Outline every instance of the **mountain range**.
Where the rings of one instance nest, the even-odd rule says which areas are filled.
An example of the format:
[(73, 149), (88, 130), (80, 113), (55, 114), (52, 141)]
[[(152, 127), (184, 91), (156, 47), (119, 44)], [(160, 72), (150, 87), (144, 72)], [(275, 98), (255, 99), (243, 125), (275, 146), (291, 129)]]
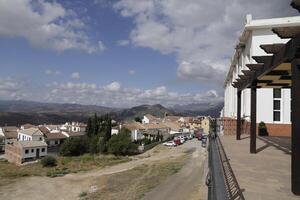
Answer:
[(49, 103), (45, 103), (29, 101), (0, 100), (0, 126), (9, 125), (19, 125), (27, 123), (36, 124), (45, 124), (43, 123), (52, 124), (63, 123), (67, 121), (75, 121), (86, 122), (87, 119), (95, 113), (98, 115), (110, 114), (115, 119), (119, 121), (122, 120), (128, 121), (133, 119), (136, 117), (142, 117), (146, 114), (151, 114), (158, 117), (162, 117), (166, 114), (173, 115), (191, 116), (208, 115), (215, 117), (219, 116), (219, 113), (223, 106), (223, 103), (215, 105), (192, 104), (188, 105), (177, 105), (170, 108), (167, 108), (159, 104), (153, 105), (142, 105), (124, 109), (118, 108), (114, 108), (92, 105), (69, 104)]

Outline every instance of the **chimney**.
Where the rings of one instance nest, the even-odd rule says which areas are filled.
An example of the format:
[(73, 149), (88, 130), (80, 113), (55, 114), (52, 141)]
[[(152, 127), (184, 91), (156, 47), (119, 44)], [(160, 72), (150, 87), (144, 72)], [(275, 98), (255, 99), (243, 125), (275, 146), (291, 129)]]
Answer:
[(246, 24), (250, 24), (250, 23), (252, 20), (252, 15), (251, 14), (247, 14), (246, 17)]

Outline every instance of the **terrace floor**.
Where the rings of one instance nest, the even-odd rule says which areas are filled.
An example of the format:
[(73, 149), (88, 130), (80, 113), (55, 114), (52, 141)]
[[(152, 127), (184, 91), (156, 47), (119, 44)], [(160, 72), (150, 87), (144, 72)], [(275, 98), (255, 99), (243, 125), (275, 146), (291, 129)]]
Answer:
[(300, 196), (294, 196), (291, 190), (291, 163), (290, 138), (282, 137), (257, 137), (257, 154), (250, 154), (250, 139), (248, 135), (243, 135), (241, 141), (237, 141), (234, 136), (220, 136), (221, 140), (231, 165), (241, 189), (242, 190), (246, 200), (265, 200), (300, 199)]

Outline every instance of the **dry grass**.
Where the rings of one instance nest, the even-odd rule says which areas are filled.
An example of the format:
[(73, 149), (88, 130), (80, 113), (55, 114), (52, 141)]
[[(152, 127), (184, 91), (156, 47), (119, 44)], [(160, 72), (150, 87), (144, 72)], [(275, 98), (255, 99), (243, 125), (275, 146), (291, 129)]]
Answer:
[(85, 171), (102, 168), (125, 162), (132, 160), (127, 157), (117, 157), (112, 155), (98, 156), (84, 155), (77, 157), (59, 157), (57, 166), (52, 168), (44, 167), (39, 163), (36, 163), (23, 166), (17, 166), (8, 162), (4, 160), (0, 160), (0, 186), (5, 185), (17, 180), (22, 177), (31, 176), (49, 176), (54, 177), (61, 174), (76, 173), (81, 171)]
[(90, 200), (99, 199), (113, 200), (126, 199), (133, 199), (131, 200), (140, 199), (143, 197), (145, 193), (149, 191), (158, 185), (162, 182), (169, 176), (174, 174), (178, 172), (186, 162), (189, 156), (189, 155), (179, 157), (170, 159), (146, 165), (145, 164), (128, 171), (108, 176), (101, 177), (96, 180), (98, 191), (94, 193), (90, 193), (86, 196), (80, 199), (86, 199)]

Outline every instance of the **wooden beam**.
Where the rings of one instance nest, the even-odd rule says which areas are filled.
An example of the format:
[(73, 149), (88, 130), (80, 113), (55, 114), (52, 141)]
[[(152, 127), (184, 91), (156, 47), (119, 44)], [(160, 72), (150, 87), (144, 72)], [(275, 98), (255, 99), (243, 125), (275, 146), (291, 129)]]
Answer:
[(263, 66), (265, 64), (261, 63), (258, 63), (260, 64), (246, 64), (246, 65), (251, 71), (255, 71), (260, 70)]
[(279, 43), (275, 43), (277, 44), (264, 44), (259, 46), (267, 53), (270, 54), (278, 53), (279, 52), (281, 48), (283, 48), (285, 44)]
[(299, 26), (296, 26), (292, 27), (283, 27), (273, 28), (272, 31), (280, 37), (280, 38), (285, 39), (293, 38), (297, 36), (300, 32), (300, 28)]
[(247, 76), (251, 76), (255, 73), (253, 71), (247, 70), (242, 70), (243, 74), (245, 74)]
[(289, 71), (285, 70), (274, 70), (270, 72), (265, 75), (279, 75), (277, 76), (285, 75), (286, 76), (290, 74)]
[(292, 142), (291, 140), (292, 152), (291, 161), (292, 169), (291, 174), (292, 184), (291, 189), (292, 187), (292, 192), (297, 195), (300, 195), (300, 141), (300, 125), (299, 121), (300, 117), (300, 95), (299, 91), (300, 85), (300, 59), (296, 59), (292, 61), (292, 78), (291, 97), (292, 101), (291, 102), (291, 106), (292, 114), (291, 112), (292, 132)]
[(241, 80), (247, 80), (248, 78), (248, 76), (240, 74), (241, 75), (238, 75)]
[(251, 112), (250, 116), (251, 120), (250, 131), (250, 152), (251, 154), (255, 154), (256, 152), (256, 118), (257, 100), (257, 88), (256, 90), (257, 85), (256, 80), (251, 86)]
[(263, 64), (270, 62), (272, 58), (272, 56), (252, 56), (253, 59), (258, 63), (265, 63)]
[(238, 91), (237, 94), (237, 126), (236, 139), (239, 140), (241, 139), (241, 91)]

